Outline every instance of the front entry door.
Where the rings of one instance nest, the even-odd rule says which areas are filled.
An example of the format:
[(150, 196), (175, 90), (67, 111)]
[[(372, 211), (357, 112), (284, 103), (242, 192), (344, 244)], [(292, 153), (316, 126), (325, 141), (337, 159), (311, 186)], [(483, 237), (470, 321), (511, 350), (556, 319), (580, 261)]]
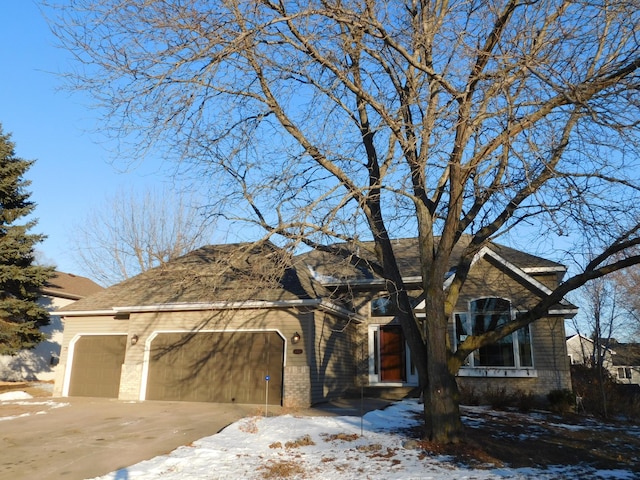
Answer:
[(380, 380), (384, 382), (402, 382), (406, 381), (406, 372), (404, 340), (401, 327), (396, 325), (380, 326)]

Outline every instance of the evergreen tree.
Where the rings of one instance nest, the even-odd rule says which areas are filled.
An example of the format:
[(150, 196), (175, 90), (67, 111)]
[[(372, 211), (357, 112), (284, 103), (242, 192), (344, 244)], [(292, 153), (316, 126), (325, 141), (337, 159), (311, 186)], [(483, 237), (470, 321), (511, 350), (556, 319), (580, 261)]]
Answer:
[(52, 275), (53, 268), (34, 265), (34, 245), (44, 240), (45, 235), (31, 234), (27, 233), (38, 222), (34, 220), (23, 221), (34, 210), (35, 204), (29, 200), (30, 193), (25, 190), (30, 183), (22, 177), (33, 163), (16, 157), (10, 135), (5, 135), (0, 124), (0, 354), (16, 354), (20, 349), (31, 348), (45, 338), (38, 328), (49, 323), (49, 313), (37, 303), (41, 289)]

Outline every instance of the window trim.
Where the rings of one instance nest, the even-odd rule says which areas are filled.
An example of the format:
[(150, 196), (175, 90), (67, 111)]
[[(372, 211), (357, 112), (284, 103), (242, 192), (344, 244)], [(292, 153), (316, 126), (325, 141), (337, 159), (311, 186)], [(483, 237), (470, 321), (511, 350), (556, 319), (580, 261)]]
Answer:
[(626, 367), (622, 366), (624, 367), (618, 367), (617, 369), (618, 373), (617, 378), (620, 380), (628, 380), (632, 379), (633, 376), (631, 367)]

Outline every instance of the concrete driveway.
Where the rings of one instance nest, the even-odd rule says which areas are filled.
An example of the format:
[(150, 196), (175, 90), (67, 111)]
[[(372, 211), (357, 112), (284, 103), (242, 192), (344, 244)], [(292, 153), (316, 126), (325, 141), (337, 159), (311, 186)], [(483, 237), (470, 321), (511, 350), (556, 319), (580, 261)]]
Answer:
[[(182, 402), (128, 402), (96, 398), (54, 398), (50, 397), (0, 403), (0, 479), (84, 479), (102, 475), (170, 451), (200, 438), (215, 434), (226, 426), (246, 416), (258, 413), (260, 406)], [(277, 407), (270, 408), (268, 413), (276, 413)]]
[[(45, 397), (19, 401), (0, 402), (0, 480), (39, 479), (61, 479), (78, 480), (99, 476), (169, 452), (203, 437), (213, 435), (228, 425), (246, 416), (262, 414), (265, 406), (184, 402), (161, 402), (157, 401), (129, 402), (98, 398), (58, 398)], [(360, 415), (371, 410), (385, 407), (390, 401), (379, 399), (347, 399), (325, 404), (317, 408), (291, 412), (306, 415)], [(268, 411), (269, 416), (284, 413), (281, 407), (269, 406)]]

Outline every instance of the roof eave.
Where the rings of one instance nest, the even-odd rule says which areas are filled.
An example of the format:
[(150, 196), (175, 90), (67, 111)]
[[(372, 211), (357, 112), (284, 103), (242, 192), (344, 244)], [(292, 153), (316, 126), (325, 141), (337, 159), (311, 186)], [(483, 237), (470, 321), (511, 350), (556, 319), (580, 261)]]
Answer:
[(297, 300), (269, 301), (214, 302), (182, 303), (175, 303), (129, 306), (115, 307), (111, 309), (55, 312), (60, 316), (70, 317), (85, 316), (124, 315), (134, 313), (147, 313), (193, 311), (214, 310), (231, 310), (276, 308), (309, 307), (319, 308), (356, 321), (360, 324), (363, 320), (362, 317), (342, 306), (324, 299), (299, 299)]
[[(319, 281), (323, 287), (339, 287), (346, 286), (350, 287), (359, 286), (384, 286), (386, 281), (380, 278), (376, 278), (372, 279), (349, 279), (341, 280)], [(421, 284), (422, 280), (421, 276), (410, 276), (406, 277), (402, 277), (403, 283), (406, 285), (417, 284)]]
[(554, 309), (551, 309), (548, 311), (549, 315), (554, 316), (561, 316), (567, 319), (570, 319), (574, 317), (578, 313), (578, 309), (576, 308), (558, 308)]
[(62, 317), (68, 317), (91, 316), (112, 316), (118, 313), (115, 309), (101, 309), (99, 310), (88, 310), (66, 311), (62, 310), (58, 311), (54, 311), (50, 314)]
[(79, 300), (85, 297), (82, 295), (75, 294), (63, 292), (59, 290), (45, 288), (41, 288), (40, 291), (42, 295), (73, 300)]

